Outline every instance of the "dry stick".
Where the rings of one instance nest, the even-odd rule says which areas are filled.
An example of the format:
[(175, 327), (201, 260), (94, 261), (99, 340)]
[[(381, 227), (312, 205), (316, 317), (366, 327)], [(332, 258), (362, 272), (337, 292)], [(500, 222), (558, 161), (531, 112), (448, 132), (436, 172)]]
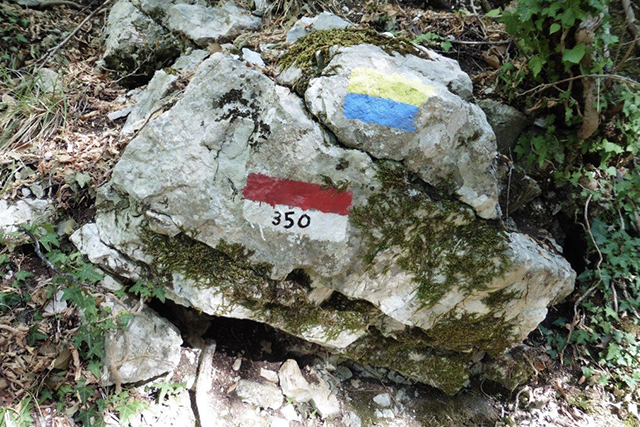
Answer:
[(39, 59), (40, 65), (35, 69), (41, 69), (45, 65), (49, 58), (67, 43), (82, 27), (87, 22), (105, 8), (106, 5), (112, 1), (110, 0), (106, 0), (100, 7), (95, 10), (90, 14), (61, 42), (57, 45), (47, 51), (47, 52), (43, 57)]
[(72, 1), (66, 0), (51, 0), (49, 1), (45, 1), (33, 7), (37, 9), (42, 9), (47, 7), (62, 6), (69, 6), (77, 9), (81, 9), (84, 7), (78, 3)]
[(636, 45), (640, 50), (640, 27), (636, 24), (636, 20), (635, 16), (630, 0), (622, 0), (622, 4), (625, 15), (625, 20), (628, 26), (630, 31), (636, 40), (635, 41)]
[(469, 45), (500, 45), (509, 44), (513, 41), (512, 40), (508, 40), (488, 41), (473, 41), (451, 40), (445, 40), (454, 44)]
[(19, 226), (18, 229), (28, 235), (31, 240), (33, 241), (33, 245), (37, 255), (41, 260), (47, 267), (58, 275), (65, 277), (69, 279), (74, 283), (80, 286), (83, 286), (91, 288), (91, 286), (85, 283), (79, 281), (72, 275), (68, 273), (63, 273), (56, 268), (42, 253), (40, 248), (40, 244), (38, 240), (31, 231), (27, 230), (25, 227)]
[(582, 301), (596, 289), (598, 285), (602, 282), (601, 265), (603, 261), (603, 256), (596, 242), (592, 233), (588, 216), (588, 212), (589, 204), (592, 198), (592, 194), (589, 195), (585, 203), (584, 215), (585, 225), (586, 229), (595, 248), (598, 253), (599, 259), (596, 265), (596, 269), (598, 273), (598, 280), (574, 303), (574, 317), (569, 329), (569, 333), (566, 341), (560, 353), (560, 362), (563, 364), (564, 353), (570, 341), (574, 328), (577, 323), (578, 313), (578, 307)]
[(536, 93), (562, 83), (571, 82), (575, 80), (587, 78), (598, 78), (598, 77), (611, 79), (621, 81), (627, 83), (631, 85), (640, 87), (640, 83), (632, 79), (623, 76), (611, 74), (589, 74), (587, 75), (581, 75), (575, 76), (554, 82), (552, 83), (542, 84), (528, 90), (517, 95), (519, 97), (526, 95), (530, 93)]

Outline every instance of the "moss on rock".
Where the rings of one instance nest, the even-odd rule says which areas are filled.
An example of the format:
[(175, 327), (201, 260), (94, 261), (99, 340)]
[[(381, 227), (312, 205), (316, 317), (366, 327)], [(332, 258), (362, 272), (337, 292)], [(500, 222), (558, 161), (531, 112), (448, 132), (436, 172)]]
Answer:
[(307, 296), (310, 289), (304, 281), (289, 279), (281, 281), (272, 280), (268, 277), (272, 267), (269, 263), (255, 263), (249, 260), (253, 253), (241, 245), (228, 243), (222, 240), (213, 248), (182, 233), (173, 237), (157, 234), (149, 230), (145, 230), (140, 234), (145, 247), (145, 251), (154, 258), (154, 273), (163, 279), (168, 286), (171, 282), (172, 273), (177, 273), (193, 281), (201, 288), (214, 288), (222, 293), (231, 301), (254, 311), (259, 320), (278, 326), (287, 332), (297, 335), (303, 335), (308, 329), (320, 327), (324, 329), (326, 340), (334, 340), (344, 331), (360, 331), (366, 328), (380, 313), (369, 303), (362, 301), (353, 301), (338, 293), (320, 306), (310, 303)]
[(513, 320), (508, 321), (501, 317), (497, 317), (491, 312), (484, 315), (466, 313), (459, 317), (452, 314), (446, 315), (448, 316), (426, 332), (432, 339), (431, 344), (436, 347), (459, 352), (464, 352), (481, 350), (492, 356), (496, 356), (512, 346), (515, 342), (510, 337), (514, 324)]
[(279, 64), (282, 69), (295, 65), (304, 69), (314, 65), (324, 65), (316, 63), (316, 53), (320, 51), (326, 65), (329, 61), (330, 49), (334, 46), (346, 47), (363, 44), (372, 44), (380, 47), (389, 54), (396, 52), (403, 54), (416, 53), (416, 48), (408, 39), (387, 37), (371, 29), (359, 28), (345, 28), (314, 31), (300, 38), (279, 60)]
[(370, 335), (361, 339), (345, 350), (345, 355), (359, 362), (392, 369), (410, 378), (436, 387), (449, 394), (454, 394), (467, 384), (469, 379), (470, 355), (444, 351), (434, 349), (428, 344), (429, 338), (419, 331), (414, 329), (393, 338), (384, 336), (376, 331), (371, 331)]
[(492, 280), (503, 275), (509, 267), (509, 259), (507, 255), (507, 237), (500, 223), (477, 219), (471, 210), (454, 201), (446, 200), (437, 201), (429, 197), (421, 186), (409, 182), (409, 176), (405, 169), (392, 163), (382, 164), (377, 177), (382, 184), (382, 190), (370, 197), (367, 205), (354, 208), (350, 215), (352, 223), (361, 231), (368, 249), (364, 260), (372, 264), (377, 255), (385, 251), (390, 251), (395, 254), (395, 262), (405, 271), (413, 275), (413, 280), (416, 284), (418, 297), (426, 307), (432, 306), (448, 292), (457, 288), (467, 294), (485, 290)]

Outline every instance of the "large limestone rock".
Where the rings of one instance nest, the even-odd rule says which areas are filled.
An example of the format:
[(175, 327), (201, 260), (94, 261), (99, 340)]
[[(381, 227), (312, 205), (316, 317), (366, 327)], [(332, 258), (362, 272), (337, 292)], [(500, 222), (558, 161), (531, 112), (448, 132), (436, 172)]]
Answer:
[[(547, 306), (563, 297), (572, 289), (574, 274), (565, 260), (521, 234), (505, 231), (499, 222), (479, 219), (470, 206), (441, 198), (411, 172), (427, 177), (429, 160), (416, 151), (395, 160), (377, 160), (376, 147), (361, 143), (357, 148), (343, 148), (349, 142), (336, 130), (341, 145), (308, 113), (301, 98), (258, 71), (225, 54), (217, 53), (200, 65), (182, 97), (169, 111), (150, 121), (130, 143), (113, 173), (110, 183), (99, 191), (95, 225), (88, 225), (78, 232), (102, 241), (78, 247), (90, 257), (92, 248), (112, 248), (130, 262), (150, 270), (154, 279), (167, 286), (167, 297), (212, 315), (258, 320), (351, 358), (397, 370), (406, 376), (454, 393), (467, 382), (470, 368), (487, 353), (495, 356), (518, 342), (544, 318)], [(466, 146), (480, 165), (468, 161), (464, 167), (477, 172), (478, 180), (462, 182), (491, 201), (491, 165), (474, 144), (491, 143), (492, 134), (476, 109), (434, 83), (435, 104), (450, 108), (449, 103), (469, 112), (465, 127), (477, 126)], [(138, 271), (121, 262), (117, 265), (125, 276)], [(471, 200), (458, 189), (456, 194), (473, 207)], [(479, 211), (491, 216), (479, 203), (475, 207)], [(417, 59), (407, 58), (407, 63), (422, 64)]]
[(142, 12), (130, 0), (118, 0), (110, 10), (105, 31), (105, 52), (103, 56), (104, 65), (109, 70), (125, 74), (133, 74), (122, 81), (128, 83), (137, 81), (141, 75), (151, 76), (155, 70), (158, 63), (170, 64), (173, 60), (179, 56), (183, 45), (174, 35), (167, 31), (164, 27)]
[(167, 9), (167, 14), (163, 21), (172, 30), (185, 35), (200, 46), (205, 47), (210, 43), (216, 41), (226, 40), (239, 35), (248, 30), (255, 30), (261, 25), (261, 20), (257, 17), (250, 14), (245, 10), (239, 7), (233, 1), (228, 1), (217, 7), (212, 7), (199, 4), (176, 4)]
[(403, 162), (408, 169), (430, 184), (447, 191), (453, 191), (464, 202), (472, 206), (481, 218), (495, 218), (499, 215), (498, 196), (494, 167), (496, 152), (495, 137), (481, 109), (451, 92), (447, 86), (448, 82), (435, 73), (431, 62), (411, 55), (390, 55), (375, 45), (359, 45), (340, 49), (327, 66), (327, 73), (311, 81), (305, 93), (305, 100), (311, 112), (334, 132), (340, 141), (350, 147), (365, 150), (377, 159), (390, 159)]
[(314, 17), (304, 17), (298, 20), (287, 33), (286, 40), (287, 43), (293, 43), (302, 37), (313, 31), (333, 29), (336, 28), (347, 28), (353, 25), (347, 21), (329, 12), (324, 12)]
[[(129, 321), (126, 327), (111, 332), (106, 339), (106, 357), (101, 379), (103, 385), (113, 385), (116, 381), (116, 375), (122, 384), (146, 381), (172, 371), (177, 367), (181, 357), (180, 347), (182, 343), (179, 331), (167, 320), (161, 317), (149, 308), (145, 307)], [(109, 297), (102, 304), (112, 309), (112, 313), (117, 316), (121, 311), (130, 311), (134, 309), (134, 304), (122, 306), (121, 302)]]
[(111, 9), (105, 30), (106, 48), (103, 58), (106, 69), (122, 74), (122, 80), (125, 84), (138, 85), (149, 79), (158, 68), (169, 65), (185, 50), (193, 43), (206, 48), (210, 42), (228, 41), (245, 32), (258, 29), (262, 21), (231, 1), (224, 2), (214, 7), (200, 1), (186, 0), (118, 0)]

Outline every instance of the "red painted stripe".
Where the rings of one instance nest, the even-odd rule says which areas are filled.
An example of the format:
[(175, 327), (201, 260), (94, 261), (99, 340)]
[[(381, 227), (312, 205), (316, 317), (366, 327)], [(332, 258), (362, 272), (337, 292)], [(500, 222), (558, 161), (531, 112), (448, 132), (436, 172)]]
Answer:
[(244, 197), (249, 200), (268, 203), (273, 206), (278, 204), (298, 207), (304, 210), (312, 209), (327, 213), (333, 213), (341, 215), (347, 215), (352, 204), (352, 193), (348, 191), (339, 192), (335, 189), (325, 188), (318, 184), (271, 177), (261, 174), (252, 173), (248, 177), (246, 186), (242, 191)]

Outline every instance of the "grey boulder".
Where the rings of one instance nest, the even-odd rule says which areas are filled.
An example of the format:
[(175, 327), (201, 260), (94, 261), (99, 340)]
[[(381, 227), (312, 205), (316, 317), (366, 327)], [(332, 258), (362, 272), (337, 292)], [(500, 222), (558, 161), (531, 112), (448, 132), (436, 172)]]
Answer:
[[(147, 124), (127, 147), (108, 184), (98, 191), (96, 223), (82, 228), (76, 235), (92, 233), (102, 244), (78, 246), (91, 258), (91, 251), (110, 248), (132, 263), (150, 269), (166, 286), (167, 298), (212, 315), (256, 320), (321, 345), (348, 358), (397, 370), (405, 376), (453, 393), (466, 383), (476, 353), (500, 354), (526, 336), (543, 319), (548, 305), (558, 301), (571, 291), (575, 274), (562, 257), (544, 248), (523, 234), (508, 233), (499, 222), (480, 219), (464, 204), (431, 196), (428, 187), (397, 161), (376, 160), (364, 149), (345, 148), (346, 142), (337, 132), (338, 141), (314, 120), (299, 97), (260, 72), (227, 55), (218, 52), (200, 65), (181, 98), (172, 108)], [(480, 122), (474, 133), (487, 136), (486, 122)], [(476, 156), (480, 165), (467, 166), (484, 171), (483, 157)], [(105, 258), (95, 257), (103, 265), (110, 266)]]
[(490, 219), (499, 217), (498, 190), (494, 165), (496, 153), (495, 137), (481, 109), (452, 93), (437, 71), (437, 63), (409, 55), (390, 55), (374, 45), (359, 45), (340, 49), (328, 64), (324, 75), (311, 80), (304, 95), (306, 103), (311, 112), (336, 135), (339, 140), (347, 146), (365, 151), (375, 158), (400, 161), (428, 183), (442, 190), (456, 194), (460, 200), (473, 207), (480, 217)]

